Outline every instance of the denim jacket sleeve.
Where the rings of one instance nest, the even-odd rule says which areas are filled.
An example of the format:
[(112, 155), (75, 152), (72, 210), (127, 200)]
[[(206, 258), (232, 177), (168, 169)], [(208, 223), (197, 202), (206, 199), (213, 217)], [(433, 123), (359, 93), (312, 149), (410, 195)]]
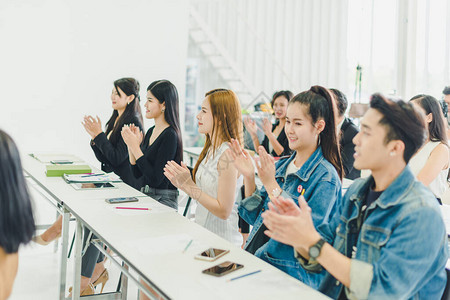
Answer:
[[(322, 181), (316, 188), (308, 201), (308, 205), (311, 207), (312, 213), (312, 218), (316, 229), (327, 242), (331, 244), (334, 237), (329, 232), (334, 224), (336, 219), (339, 220), (340, 209), (340, 205), (336, 205), (336, 203), (341, 203), (341, 187), (330, 182), (326, 181)], [(306, 270), (312, 272), (321, 272), (324, 268), (315, 261), (307, 260), (302, 257), (294, 250), (294, 254), (301, 266)], [(325, 232), (323, 232), (325, 228)]]
[(268, 196), (267, 192), (266, 192), (264, 186), (260, 191), (257, 187), (254, 192), (251, 196), (241, 200), (238, 207), (239, 214), (248, 224), (253, 225), (256, 221), (261, 211), (264, 206), (265, 200)]
[[(396, 299), (404, 295), (411, 295), (423, 281), (426, 276), (433, 276), (428, 271), (436, 267), (436, 258), (444, 248), (445, 255), (446, 240), (445, 229), (442, 219), (436, 210), (430, 207), (424, 206), (419, 209), (407, 214), (397, 225), (392, 232), (384, 231), (385, 236), (364, 241), (375, 247), (381, 248), (379, 258), (370, 263), (355, 259), (351, 259), (350, 288), (345, 290), (349, 299)], [(447, 256), (443, 260), (447, 260)]]

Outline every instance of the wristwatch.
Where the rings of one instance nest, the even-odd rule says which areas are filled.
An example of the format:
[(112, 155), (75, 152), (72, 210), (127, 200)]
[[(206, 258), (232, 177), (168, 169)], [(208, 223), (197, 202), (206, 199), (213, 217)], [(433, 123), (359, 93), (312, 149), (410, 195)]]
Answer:
[(309, 248), (308, 254), (309, 254), (311, 260), (316, 260), (317, 258), (320, 254), (322, 248), (325, 242), (325, 240), (321, 238), (320, 239), (320, 240)]

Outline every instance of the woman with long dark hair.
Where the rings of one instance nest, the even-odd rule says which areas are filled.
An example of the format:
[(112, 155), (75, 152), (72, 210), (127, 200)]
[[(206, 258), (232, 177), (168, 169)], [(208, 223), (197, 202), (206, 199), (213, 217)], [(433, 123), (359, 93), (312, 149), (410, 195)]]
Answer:
[(425, 117), (425, 121), (428, 132), (428, 137), (425, 143), (411, 159), (409, 165), (414, 175), (425, 185), (432, 191), (440, 203), (442, 197), (448, 186), (447, 179), (449, 168), (449, 148), (447, 140), (444, 117), (439, 103), (434, 97), (427, 95), (420, 94), (413, 97), (410, 101), (416, 109), (422, 112)]
[[(99, 117), (85, 116), (82, 124), (91, 138), (91, 146), (97, 159), (101, 162), (101, 170), (105, 172), (113, 172), (119, 176), (125, 183), (136, 188), (139, 187), (139, 182), (132, 174), (128, 158), (128, 152), (127, 147), (120, 133), (124, 124), (131, 125), (143, 130), (143, 124), (142, 115), (140, 107), (140, 86), (138, 81), (133, 78), (122, 78), (114, 81), (111, 97), (113, 112), (106, 124), (106, 129), (104, 133), (102, 127)], [(97, 285), (102, 284), (101, 292), (102, 291), (109, 277), (108, 272), (104, 265), (104, 255), (100, 253), (95, 246), (90, 245), (83, 256), (82, 262), (81, 279), (81, 295), (88, 295), (93, 294), (93, 290)], [(61, 215), (54, 224), (40, 236), (35, 237), (35, 241), (41, 244), (46, 245), (61, 234), (62, 222)], [(85, 239), (89, 236), (89, 232), (86, 228), (84, 235)]]
[(179, 101), (177, 89), (169, 80), (159, 80), (151, 83), (147, 89), (146, 118), (155, 120), (155, 125), (148, 130), (144, 139), (142, 133), (137, 127), (125, 125), (122, 130), (122, 136), (128, 148), (130, 164), (131, 163), (134, 176), (142, 179), (140, 190), (161, 203), (178, 210), (178, 191), (163, 174), (163, 168), (167, 162), (173, 160), (180, 163), (182, 159), (183, 149), (179, 118)]
[(316, 289), (325, 273), (311, 274), (307, 276), (295, 257), (292, 247), (281, 243), (264, 235), (265, 228), (261, 214), (266, 210), (271, 199), (280, 195), (297, 200), (300, 195), (304, 196), (312, 210), (313, 222), (316, 227), (329, 220), (333, 216), (335, 209), (335, 204), (341, 196), (341, 181), (343, 174), (343, 170), (337, 137), (334, 117), (335, 103), (329, 90), (320, 86), (314, 86), (309, 90), (298, 94), (289, 102), (286, 118), (285, 132), (289, 142), (289, 146), (294, 152), (289, 158), (280, 159), (275, 165), (273, 157), (268, 154), (262, 146), (259, 147), (260, 162), (256, 164), (258, 171), (258, 175), (264, 186), (262, 190), (258, 190), (255, 183), (255, 174), (252, 160), (247, 152), (237, 141), (233, 141), (231, 154), (234, 160), (234, 165), (244, 175), (245, 197), (241, 202), (239, 208), (239, 215), (253, 227), (246, 244), (245, 249), (294, 277), (303, 281)]
[(31, 239), (35, 230), (35, 226), (30, 198), (26, 182), (23, 173), (19, 152), (14, 142), (8, 134), (0, 129), (0, 299), (7, 299), (11, 293), (18, 268), (18, 249), (21, 244), (27, 244)]

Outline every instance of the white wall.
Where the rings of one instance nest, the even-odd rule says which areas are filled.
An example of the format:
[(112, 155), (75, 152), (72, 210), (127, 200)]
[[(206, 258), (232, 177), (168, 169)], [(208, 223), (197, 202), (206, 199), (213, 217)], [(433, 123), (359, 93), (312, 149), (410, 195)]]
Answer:
[[(153, 80), (168, 79), (177, 86), (181, 102), (184, 103), (185, 87), (185, 71), (187, 47), (187, 29), (188, 3), (184, 0), (98, 0), (94, 1), (84, 0), (75, 1), (65, 0), (1, 0), (0, 6), (0, 128), (12, 135), (22, 152), (52, 152), (57, 151), (74, 153), (93, 163), (97, 162), (89, 146), (90, 138), (80, 123), (85, 114), (99, 115), (104, 125), (112, 113), (110, 98), (114, 80), (123, 77), (136, 77), (141, 83), (141, 105), (145, 102), (146, 88)], [(184, 120), (184, 105), (180, 106), (181, 120)], [(151, 125), (146, 121), (146, 130)]]

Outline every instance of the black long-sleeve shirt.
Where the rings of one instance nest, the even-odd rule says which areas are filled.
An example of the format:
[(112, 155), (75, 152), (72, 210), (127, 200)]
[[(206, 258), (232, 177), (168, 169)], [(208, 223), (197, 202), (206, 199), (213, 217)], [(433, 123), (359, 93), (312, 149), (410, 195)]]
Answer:
[(355, 135), (359, 132), (358, 128), (349, 118), (345, 118), (341, 128), (340, 142), (342, 161), (345, 174), (345, 178), (351, 179), (353, 180), (360, 177), (361, 172), (353, 167), (354, 159), (353, 155), (355, 152), (355, 146), (353, 143), (353, 139)]
[[(277, 138), (277, 140), (284, 149), (282, 153), (279, 155), (273, 150), (270, 154), (275, 157), (279, 157), (284, 156), (291, 155), (292, 151), (289, 147), (289, 143), (283, 127)], [(265, 136), (264, 139), (261, 144), (265, 149), (268, 154), (269, 152), (269, 144), (270, 142), (267, 136)], [(277, 125), (278, 126), (279, 122), (278, 120), (272, 127), (272, 133), (275, 129)]]
[(143, 186), (147, 185), (150, 187), (158, 189), (166, 189), (177, 190), (164, 175), (163, 169), (167, 162), (173, 160), (179, 164), (180, 160), (176, 158), (177, 149), (179, 148), (177, 133), (173, 128), (169, 126), (161, 132), (161, 133), (151, 145), (149, 145), (149, 141), (155, 127), (150, 128), (147, 132), (141, 147), (144, 154), (143, 156), (136, 160), (136, 164), (131, 167), (136, 178), (143, 177), (142, 182)]
[[(119, 134), (117, 142), (114, 144), (109, 140), (104, 132), (102, 132), (94, 138), (95, 139), (91, 142), (91, 146), (97, 159), (101, 162), (101, 170), (105, 172), (113, 172), (119, 176), (122, 180), (122, 181), (135, 188), (140, 188), (141, 184), (132, 173), (131, 166), (129, 162), (129, 158), (127, 146), (124, 141), (121, 135)], [(133, 117), (128, 120), (125, 120), (125, 124), (133, 124), (143, 130), (143, 127), (140, 121), (137, 117)]]

